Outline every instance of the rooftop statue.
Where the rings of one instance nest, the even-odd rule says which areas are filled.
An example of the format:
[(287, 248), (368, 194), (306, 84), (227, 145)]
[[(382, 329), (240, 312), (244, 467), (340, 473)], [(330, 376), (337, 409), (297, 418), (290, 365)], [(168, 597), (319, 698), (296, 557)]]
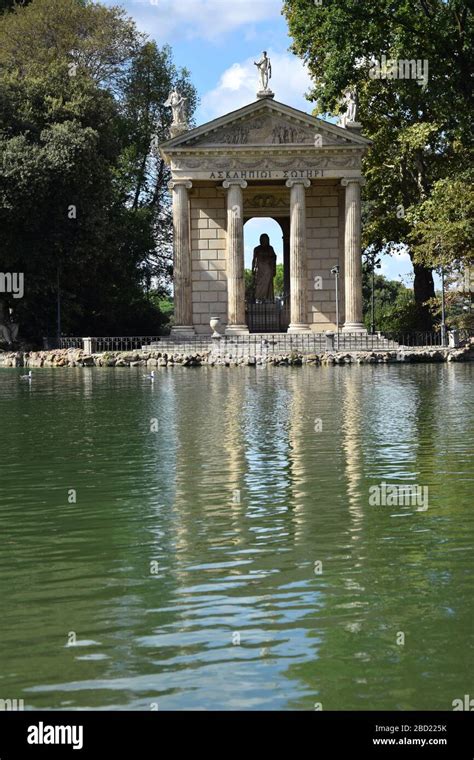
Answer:
[(355, 88), (353, 90), (349, 89), (344, 92), (343, 103), (346, 107), (346, 111), (341, 115), (340, 124), (342, 127), (346, 127), (348, 123), (355, 123), (357, 120), (357, 96)]
[(258, 97), (264, 97), (273, 96), (273, 92), (269, 89), (269, 81), (272, 77), (272, 70), (271, 61), (266, 51), (263, 51), (261, 60), (253, 63), (259, 69), (260, 89), (258, 93), (257, 92)]
[(174, 136), (188, 129), (188, 123), (187, 119), (186, 106), (188, 99), (182, 95), (175, 89), (170, 94), (164, 105), (167, 107), (171, 107), (172, 111), (173, 119), (171, 127), (171, 134)]

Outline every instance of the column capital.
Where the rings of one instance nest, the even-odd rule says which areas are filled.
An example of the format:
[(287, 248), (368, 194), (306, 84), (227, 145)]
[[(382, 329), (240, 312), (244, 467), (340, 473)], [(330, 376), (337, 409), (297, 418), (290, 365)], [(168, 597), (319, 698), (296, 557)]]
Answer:
[(294, 179), (288, 179), (285, 184), (286, 184), (286, 187), (291, 188), (295, 185), (298, 184), (302, 184), (304, 188), (308, 189), (311, 185), (311, 181), (309, 179), (303, 178), (296, 178)]
[(192, 188), (192, 183), (190, 180), (180, 179), (174, 179), (169, 182), (168, 187), (170, 191), (173, 191), (175, 187), (179, 186), (183, 186), (188, 190)]
[(366, 183), (366, 179), (363, 177), (351, 177), (347, 178), (343, 178), (341, 181), (341, 185), (344, 187), (347, 187), (349, 183), (358, 183), (362, 188)]
[(245, 180), (237, 179), (230, 179), (224, 181), (222, 186), (224, 187), (222, 188), (228, 189), (232, 186), (238, 185), (241, 189), (245, 189), (248, 185), (248, 184)]

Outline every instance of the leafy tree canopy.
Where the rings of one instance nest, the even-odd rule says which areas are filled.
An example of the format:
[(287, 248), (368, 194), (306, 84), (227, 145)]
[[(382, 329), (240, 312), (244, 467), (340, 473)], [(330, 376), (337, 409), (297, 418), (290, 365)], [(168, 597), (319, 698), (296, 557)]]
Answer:
[(197, 101), (187, 71), (175, 69), (169, 47), (161, 49), (140, 35), (122, 9), (76, 0), (34, 0), (25, 7), (17, 5), (0, 16), (0, 269), (25, 273), (25, 299), (7, 304), (14, 308), (24, 337), (35, 339), (55, 331), (57, 298), (60, 291), (63, 332), (81, 334), (147, 332), (156, 333), (162, 320), (155, 301), (145, 295), (153, 279), (158, 277), (164, 290), (171, 272), (170, 245), (172, 224), (167, 189), (169, 174), (157, 151), (157, 143), (168, 136), (172, 114), (163, 105), (171, 87), (177, 85), (187, 94), (190, 119)]

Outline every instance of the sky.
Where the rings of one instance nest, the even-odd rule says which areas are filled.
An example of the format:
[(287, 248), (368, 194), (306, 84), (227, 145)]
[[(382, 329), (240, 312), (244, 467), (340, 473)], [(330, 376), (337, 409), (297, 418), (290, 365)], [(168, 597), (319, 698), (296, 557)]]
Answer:
[[(291, 42), (285, 20), (281, 14), (282, 0), (123, 0), (105, 0), (108, 5), (122, 5), (132, 17), (140, 30), (146, 33), (160, 46), (166, 43), (172, 47), (176, 66), (189, 68), (192, 81), (198, 91), (200, 101), (196, 114), (196, 124), (200, 125), (256, 100), (258, 73), (253, 61), (259, 60), (263, 49), (267, 50), (272, 62), (273, 77), (270, 84), (277, 100), (311, 114), (313, 106), (305, 97), (311, 86), (311, 79), (302, 61), (289, 51)], [(281, 232), (273, 220), (253, 219), (245, 227), (246, 266), (250, 266), (253, 247), (258, 244), (259, 234), (268, 232), (277, 254), (281, 254)], [(413, 272), (408, 254), (403, 252), (394, 256), (383, 256), (380, 273), (391, 279), (402, 280), (406, 286), (412, 286)]]

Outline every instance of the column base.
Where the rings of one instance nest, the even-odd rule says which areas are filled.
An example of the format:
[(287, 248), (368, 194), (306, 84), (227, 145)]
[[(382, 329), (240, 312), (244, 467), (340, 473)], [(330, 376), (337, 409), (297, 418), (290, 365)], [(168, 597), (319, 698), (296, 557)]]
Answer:
[(296, 323), (294, 324), (290, 324), (287, 331), (287, 334), (298, 334), (311, 333), (312, 331), (308, 324), (300, 323)]
[(346, 322), (343, 327), (342, 330), (343, 333), (358, 333), (362, 334), (367, 335), (367, 329), (363, 323), (359, 322)]
[(234, 325), (228, 326), (225, 330), (225, 335), (230, 336), (247, 335), (249, 334), (249, 330), (248, 326), (244, 324), (245, 325)]
[(171, 328), (170, 336), (173, 338), (191, 338), (195, 337), (195, 331), (193, 326), (181, 325), (176, 325)]

